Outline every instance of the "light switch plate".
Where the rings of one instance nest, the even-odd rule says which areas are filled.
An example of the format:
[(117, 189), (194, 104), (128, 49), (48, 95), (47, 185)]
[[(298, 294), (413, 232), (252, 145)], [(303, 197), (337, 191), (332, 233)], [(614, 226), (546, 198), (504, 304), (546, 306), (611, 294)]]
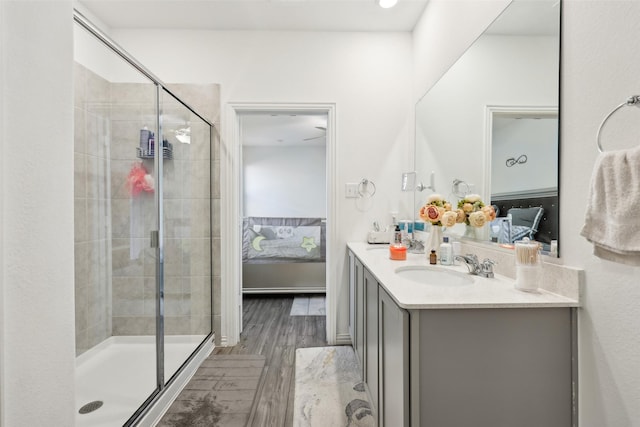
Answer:
[(359, 197), (358, 190), (358, 184), (356, 183), (346, 183), (345, 186), (345, 197), (348, 198), (357, 198)]

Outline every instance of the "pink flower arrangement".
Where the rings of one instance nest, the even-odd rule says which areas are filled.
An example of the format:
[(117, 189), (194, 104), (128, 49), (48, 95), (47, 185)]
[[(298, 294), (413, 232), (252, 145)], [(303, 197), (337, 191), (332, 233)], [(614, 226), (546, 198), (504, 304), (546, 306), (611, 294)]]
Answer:
[(444, 199), (440, 194), (433, 194), (428, 197), (426, 203), (420, 208), (419, 213), (420, 218), (426, 222), (430, 222), (433, 226), (441, 226), (450, 227), (455, 225), (457, 214), (452, 211), (451, 204)]

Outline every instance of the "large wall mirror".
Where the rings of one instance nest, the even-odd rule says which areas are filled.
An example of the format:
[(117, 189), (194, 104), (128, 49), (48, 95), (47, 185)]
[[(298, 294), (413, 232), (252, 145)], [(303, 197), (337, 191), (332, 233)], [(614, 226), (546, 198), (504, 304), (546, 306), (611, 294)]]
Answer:
[[(561, 4), (559, 0), (514, 0), (429, 91), (416, 103), (416, 127), (415, 168), (418, 180), (434, 186), (435, 190), (454, 205), (467, 193), (479, 194), (485, 203), (495, 205), (499, 218), (475, 234), (477, 239), (496, 242), (507, 246), (527, 233), (543, 244), (544, 249), (554, 253), (557, 247), (559, 215), (558, 196), (560, 15)], [(416, 213), (432, 190), (415, 193)], [(465, 237), (465, 224), (458, 224), (447, 232)]]

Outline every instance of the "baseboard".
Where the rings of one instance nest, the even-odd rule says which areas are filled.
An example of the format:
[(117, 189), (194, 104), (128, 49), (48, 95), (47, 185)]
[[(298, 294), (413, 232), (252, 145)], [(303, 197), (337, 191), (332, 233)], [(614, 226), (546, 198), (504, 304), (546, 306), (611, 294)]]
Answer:
[(225, 347), (229, 346), (229, 344), (228, 337), (225, 335), (221, 335), (220, 340), (220, 345), (221, 347)]
[(326, 293), (326, 287), (322, 286), (316, 287), (306, 287), (302, 288), (290, 287), (284, 287), (248, 288), (243, 288), (243, 294), (264, 294), (293, 293)]
[(350, 335), (347, 333), (348, 334), (341, 333), (343, 334), (337, 334), (336, 337), (336, 345), (351, 345), (352, 343)]

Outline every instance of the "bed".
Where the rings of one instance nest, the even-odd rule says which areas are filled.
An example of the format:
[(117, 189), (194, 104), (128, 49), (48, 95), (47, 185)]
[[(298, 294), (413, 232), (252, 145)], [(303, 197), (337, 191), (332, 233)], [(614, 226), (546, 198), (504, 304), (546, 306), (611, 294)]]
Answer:
[(243, 264), (242, 283), (244, 293), (325, 293), (326, 271), (326, 226), (324, 218), (260, 217), (248, 217), (243, 220), (243, 234), (242, 257)]

